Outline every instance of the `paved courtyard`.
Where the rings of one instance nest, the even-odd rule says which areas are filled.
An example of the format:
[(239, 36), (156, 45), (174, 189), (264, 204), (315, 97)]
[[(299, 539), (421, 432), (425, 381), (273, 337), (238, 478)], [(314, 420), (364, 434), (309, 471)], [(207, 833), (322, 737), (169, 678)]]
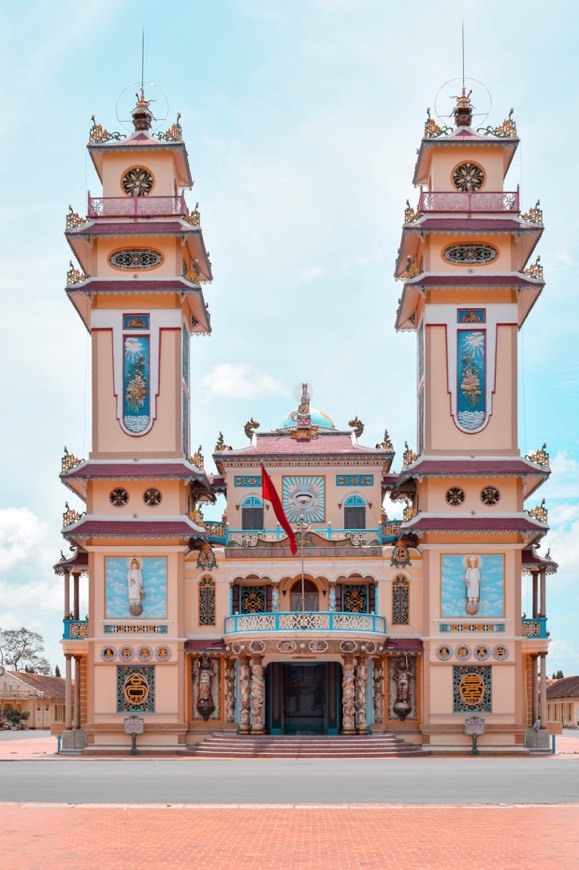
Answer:
[[(524, 868), (579, 868), (579, 800), (541, 804), (541, 779), (556, 781), (560, 770), (563, 794), (578, 793), (568, 786), (569, 779), (579, 783), (579, 735), (559, 737), (556, 759), (481, 759), (441, 759), (381, 760), (385, 778), (394, 778), (401, 771), (412, 779), (415, 792), (430, 794), (420, 783), (446, 764), (458, 783), (457, 770), (471, 781), (504, 767), (505, 781), (512, 779), (509, 764), (514, 765), (522, 780), (531, 771), (527, 798), (521, 803), (465, 803), (457, 791), (456, 803), (380, 803), (369, 797), (357, 803), (218, 803), (136, 803), (118, 799), (121, 782), (145, 783), (144, 771), (151, 771), (151, 782), (162, 782), (154, 776), (165, 770), (174, 772), (168, 781), (177, 781), (184, 764), (189, 776), (206, 775), (224, 764), (203, 760), (115, 760), (61, 758), (55, 755), (56, 739), (27, 733), (25, 737), (2, 734), (0, 741), (0, 803), (2, 823), (0, 866), (3, 870), (37, 870), (65, 868), (188, 868), (358, 868), (385, 867), (505, 870)], [(57, 796), (82, 777), (89, 793), (98, 793), (96, 782), (103, 772), (117, 771), (122, 776), (110, 776), (108, 803), (60, 801)], [(11, 801), (17, 784), (37, 783), (37, 793), (46, 794), (41, 800)], [(274, 762), (247, 762), (245, 769), (258, 777), (277, 772)], [(311, 768), (307, 763), (288, 764), (296, 781)], [(314, 773), (323, 779), (324, 763)], [(199, 794), (198, 800), (207, 801), (209, 794)], [(255, 781), (248, 799), (257, 792)], [(147, 800), (140, 791), (134, 799)]]

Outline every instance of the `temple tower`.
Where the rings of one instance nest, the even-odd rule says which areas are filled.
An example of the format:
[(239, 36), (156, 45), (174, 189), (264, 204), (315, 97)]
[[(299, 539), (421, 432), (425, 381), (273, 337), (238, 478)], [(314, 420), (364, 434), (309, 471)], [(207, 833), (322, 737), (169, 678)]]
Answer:
[(531, 717), (526, 695), (526, 673), (532, 669), (531, 655), (546, 653), (546, 640), (535, 650), (523, 639), (524, 627), (521, 622), (521, 572), (532, 548), (547, 532), (547, 515), (543, 507), (525, 513), (524, 500), (548, 475), (548, 456), (543, 449), (529, 458), (520, 457), (517, 429), (517, 334), (544, 287), (541, 263), (527, 264), (543, 231), (540, 204), (521, 215), (518, 190), (505, 190), (504, 181), (519, 141), (511, 116), (497, 128), (473, 129), (470, 95), (463, 89), (454, 109), (454, 128), (442, 128), (429, 116), (419, 150), (413, 180), (420, 190), (417, 210), (407, 204), (395, 276), (404, 282), (395, 328), (417, 334), (417, 452), (407, 449), (394, 497), (408, 501), (402, 533), (419, 545), (424, 560), (425, 590), (424, 720), (422, 728), (426, 743), (447, 743), (463, 730), (464, 713), (485, 714), (489, 731), (510, 731), (509, 741), (520, 742)]
[[(143, 741), (178, 744), (186, 731), (186, 686), (183, 650), (183, 578), (186, 555), (205, 541), (204, 529), (191, 519), (198, 498), (209, 494), (205, 471), (190, 460), (190, 335), (210, 333), (209, 316), (201, 285), (212, 278), (197, 208), (189, 212), (183, 194), (193, 183), (179, 120), (164, 133), (152, 132), (153, 116), (142, 88), (132, 114), (134, 130), (129, 136), (108, 132), (93, 120), (87, 147), (102, 186), (102, 196), (89, 196), (86, 219), (69, 210), (65, 234), (80, 268), (70, 263), (66, 291), (92, 338), (92, 449), (86, 462), (65, 453), (61, 478), (86, 504), (86, 514), (66, 510), (63, 535), (77, 550), (73, 557), (60, 562), (56, 569), (65, 576), (65, 650), (69, 684), (71, 656), (75, 659), (77, 702), (72, 722), (72, 702), (67, 706), (67, 746), (119, 744), (126, 713), (153, 713)], [(89, 615), (78, 613), (78, 584), (81, 571), (89, 575)], [(155, 737), (156, 720), (162, 721), (164, 733)], [(75, 582), (72, 608), (69, 585), (70, 574)]]

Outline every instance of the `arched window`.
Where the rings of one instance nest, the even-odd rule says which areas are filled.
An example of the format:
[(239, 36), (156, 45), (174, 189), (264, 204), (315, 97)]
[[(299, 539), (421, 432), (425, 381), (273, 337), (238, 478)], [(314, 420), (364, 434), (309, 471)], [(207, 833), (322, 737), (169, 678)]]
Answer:
[(211, 576), (202, 576), (199, 582), (199, 625), (215, 625), (215, 582)]
[(344, 529), (366, 529), (366, 502), (361, 496), (353, 495), (347, 498), (344, 503)]
[(393, 579), (392, 592), (392, 624), (397, 625), (409, 625), (409, 583), (407, 578), (403, 575), (398, 575)]
[[(308, 579), (304, 579), (303, 584), (304, 611), (309, 612), (315, 612), (319, 610), (319, 600), (318, 589), (315, 583)], [(301, 578), (293, 583), (290, 594), (290, 609), (293, 611), (302, 611), (302, 583)]]
[(241, 503), (241, 526), (242, 530), (262, 530), (264, 527), (264, 514), (263, 503), (261, 499), (255, 496), (249, 496)]

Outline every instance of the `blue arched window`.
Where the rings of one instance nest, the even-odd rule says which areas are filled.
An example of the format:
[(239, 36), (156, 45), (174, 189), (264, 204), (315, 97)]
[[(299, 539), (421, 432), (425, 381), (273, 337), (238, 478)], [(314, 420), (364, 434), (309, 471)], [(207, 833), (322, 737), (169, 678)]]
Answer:
[(347, 498), (344, 503), (344, 529), (362, 529), (366, 528), (366, 502), (361, 496), (353, 495)]
[(241, 505), (241, 526), (242, 530), (262, 530), (264, 527), (264, 516), (263, 501), (259, 498), (255, 496), (248, 496), (243, 501)]

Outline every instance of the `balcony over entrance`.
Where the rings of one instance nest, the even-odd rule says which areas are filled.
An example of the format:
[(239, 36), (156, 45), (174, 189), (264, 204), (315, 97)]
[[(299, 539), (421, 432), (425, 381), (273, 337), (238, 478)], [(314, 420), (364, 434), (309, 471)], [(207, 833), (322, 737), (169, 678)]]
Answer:
[(236, 614), (225, 618), (224, 635), (226, 640), (238, 634), (281, 632), (345, 633), (352, 632), (364, 634), (368, 633), (385, 636), (386, 632), (386, 622), (384, 617), (373, 613), (330, 612), (319, 611), (313, 612), (285, 611), (277, 612), (246, 614)]

